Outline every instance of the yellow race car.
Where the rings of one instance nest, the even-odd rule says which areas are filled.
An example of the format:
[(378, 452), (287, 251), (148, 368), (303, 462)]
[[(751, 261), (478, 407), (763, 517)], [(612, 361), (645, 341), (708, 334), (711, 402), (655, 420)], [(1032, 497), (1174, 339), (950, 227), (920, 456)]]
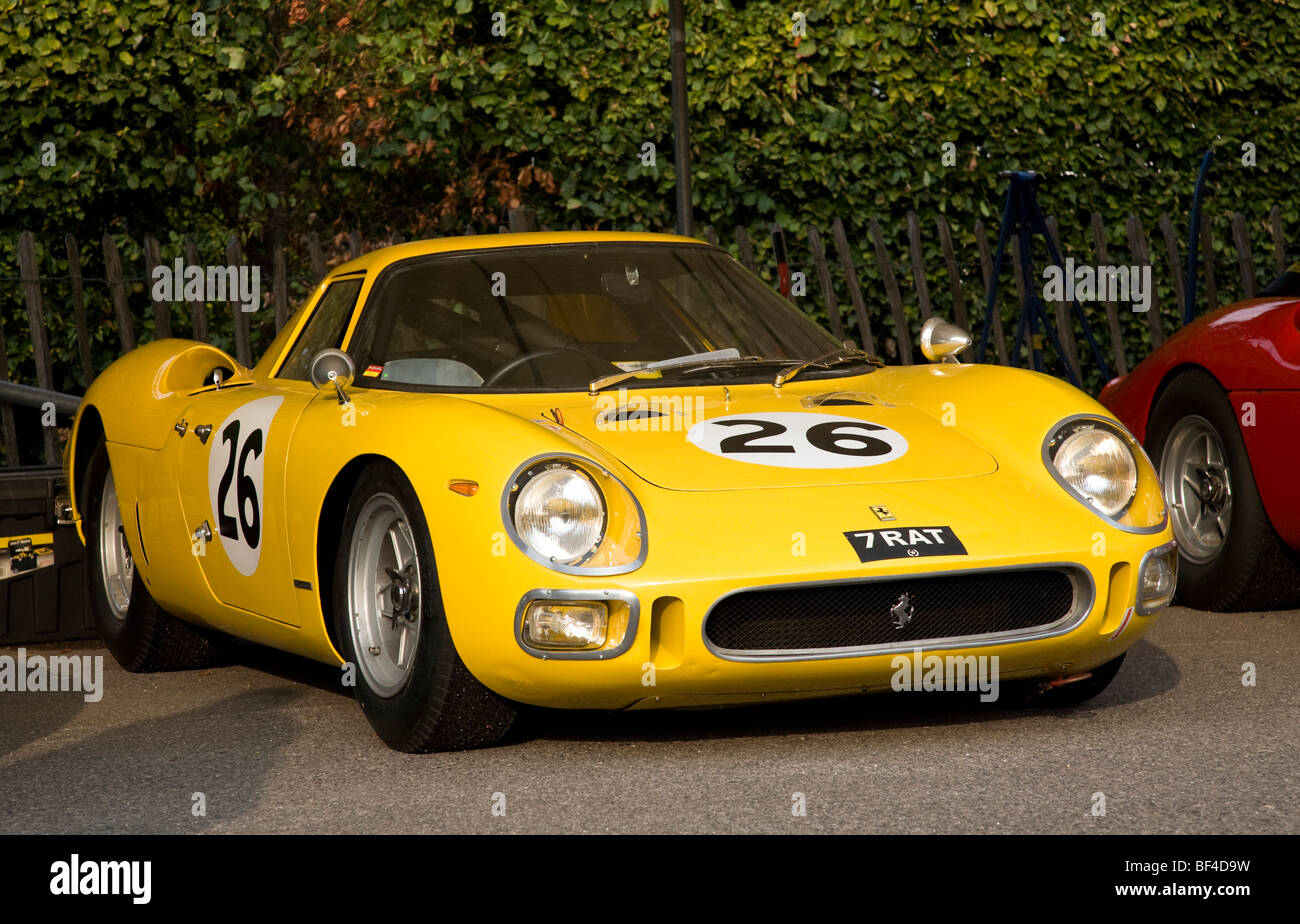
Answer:
[(381, 738), (405, 752), (490, 744), (506, 733), (519, 705), (611, 709), (716, 705), (893, 689), (950, 688), (977, 666), (1034, 701), (1068, 704), (1097, 694), (1175, 590), (1177, 558), (1157, 477), (1139, 445), (1105, 408), (1063, 382), (1024, 370), (957, 362), (969, 335), (934, 319), (921, 332), (928, 365), (892, 368), (832, 337), (719, 249), (687, 238), (648, 234), (544, 233), (438, 239), (387, 247), (332, 269), (251, 370), (211, 345), (170, 338), (126, 354), (94, 382), (79, 409), (68, 462), (77, 520), (88, 551), (90, 596), (107, 648), (130, 671), (208, 664), (231, 635), (338, 666)]

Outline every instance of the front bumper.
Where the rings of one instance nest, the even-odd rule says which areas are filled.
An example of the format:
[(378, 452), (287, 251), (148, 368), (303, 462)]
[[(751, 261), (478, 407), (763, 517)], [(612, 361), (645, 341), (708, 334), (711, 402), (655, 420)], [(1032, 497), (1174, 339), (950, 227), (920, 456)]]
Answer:
[[(1156, 615), (1139, 615), (1140, 564), (1146, 554), (1166, 544), (1168, 537), (1137, 537), (1121, 558), (1077, 557), (1071, 562), (1058, 557), (963, 564), (957, 573), (1044, 568), (1067, 568), (1078, 577), (1079, 607), (1050, 625), (1018, 633), (904, 642), (853, 650), (748, 655), (719, 650), (705, 635), (706, 616), (719, 600), (732, 593), (778, 584), (816, 586), (829, 582), (859, 582), (870, 576), (842, 570), (799, 574), (797, 580), (694, 578), (665, 583), (590, 580), (575, 582), (567, 576), (551, 575), (554, 591), (569, 599), (607, 599), (612, 596), (633, 602), (636, 615), (621, 638), (606, 651), (586, 652), (582, 658), (529, 650), (517, 633), (523, 601), (546, 591), (533, 586), (485, 608), (482, 590), (459, 601), (456, 591), (444, 591), (454, 640), (467, 666), (481, 682), (508, 699), (544, 707), (609, 709), (704, 706), (890, 690), (899, 655), (922, 651), (957, 656), (996, 656), (1000, 680), (1085, 672), (1120, 655), (1150, 628)], [(912, 568), (899, 567), (869, 577), (894, 579), (909, 573), (919, 577), (952, 570), (909, 562)], [(491, 634), (475, 630), (489, 617), (497, 627)], [(451, 614), (477, 611), (473, 626)], [(502, 613), (513, 614), (515, 627), (500, 618)]]

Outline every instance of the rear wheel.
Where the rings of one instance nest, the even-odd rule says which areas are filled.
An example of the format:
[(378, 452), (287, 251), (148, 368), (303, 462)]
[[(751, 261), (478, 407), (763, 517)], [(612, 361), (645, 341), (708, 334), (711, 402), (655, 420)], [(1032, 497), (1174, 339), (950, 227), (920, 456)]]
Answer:
[(484, 687), (464, 665), (454, 647), (443, 606), (428, 529), (417, 496), (404, 475), (388, 462), (373, 462), (362, 471), (348, 504), (334, 570), (334, 612), (336, 636), (341, 642), (345, 658), (356, 666), (356, 695), (370, 723), (385, 742), (398, 751), (419, 752), (462, 749), (492, 744), (510, 730), (516, 707)]
[(1187, 605), (1206, 610), (1244, 610), (1288, 607), (1300, 599), (1300, 568), (1275, 533), (1258, 492), (1249, 459), (1232, 406), (1216, 380), (1205, 372), (1189, 371), (1178, 376), (1163, 393), (1151, 413), (1147, 443), (1151, 457), (1156, 461), (1180, 556), (1178, 598)]
[(167, 613), (154, 601), (135, 566), (122, 516), (115, 482), (103, 441), (96, 446), (87, 467), (81, 501), (87, 548), (86, 568), (92, 611), (105, 645), (121, 666), (132, 673), (207, 667), (219, 662), (226, 652), (228, 639), (182, 621)]

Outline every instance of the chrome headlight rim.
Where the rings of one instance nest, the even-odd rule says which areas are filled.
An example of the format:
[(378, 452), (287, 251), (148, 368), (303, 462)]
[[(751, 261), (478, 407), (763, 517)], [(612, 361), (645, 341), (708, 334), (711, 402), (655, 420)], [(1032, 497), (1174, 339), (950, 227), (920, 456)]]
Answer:
[[(635, 494), (622, 479), (615, 475), (605, 466), (589, 458), (572, 453), (550, 452), (532, 456), (517, 466), (506, 481), (500, 503), (500, 515), (506, 534), (520, 551), (530, 559), (551, 570), (564, 574), (590, 576), (625, 574), (641, 567), (648, 552), (648, 535), (644, 510)], [(557, 562), (536, 551), (519, 533), (514, 524), (514, 500), (519, 491), (521, 475), (547, 462), (558, 462), (573, 468), (590, 479), (600, 495), (605, 509), (605, 527), (609, 522), (609, 503), (593, 473), (597, 473), (615, 483), (623, 490), (635, 509), (640, 533), (640, 551), (633, 560), (618, 565), (593, 567), (582, 564), (598, 551), (604, 536), (595, 543), (582, 560), (576, 563)]]
[[(1155, 470), (1142, 446), (1122, 424), (1103, 415), (1085, 413), (1068, 416), (1049, 428), (1042, 445), (1041, 456), (1046, 469), (1067, 494), (1108, 524), (1121, 531), (1133, 534), (1150, 535), (1163, 532), (1168, 526), (1168, 510), (1161, 492), (1161, 520), (1153, 526), (1136, 526), (1123, 523), (1121, 519), (1132, 506), (1141, 484), (1143, 462), (1153, 475)], [(1130, 450), (1138, 476), (1134, 491), (1123, 508), (1113, 516), (1108, 515), (1069, 485), (1055, 465), (1055, 454), (1066, 437), (1089, 425), (1105, 430), (1123, 441)]]

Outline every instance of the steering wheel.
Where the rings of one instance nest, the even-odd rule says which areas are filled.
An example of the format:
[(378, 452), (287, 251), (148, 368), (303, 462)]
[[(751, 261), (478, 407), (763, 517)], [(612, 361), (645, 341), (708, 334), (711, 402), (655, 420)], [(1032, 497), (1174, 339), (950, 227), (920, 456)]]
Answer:
[(568, 353), (578, 354), (586, 359), (592, 358), (590, 353), (579, 349), (567, 347), (559, 347), (527, 352), (522, 354), (509, 361), (486, 378), (483, 383), (483, 387), (489, 387), (495, 385), (516, 369), (525, 363), (547, 356)]

